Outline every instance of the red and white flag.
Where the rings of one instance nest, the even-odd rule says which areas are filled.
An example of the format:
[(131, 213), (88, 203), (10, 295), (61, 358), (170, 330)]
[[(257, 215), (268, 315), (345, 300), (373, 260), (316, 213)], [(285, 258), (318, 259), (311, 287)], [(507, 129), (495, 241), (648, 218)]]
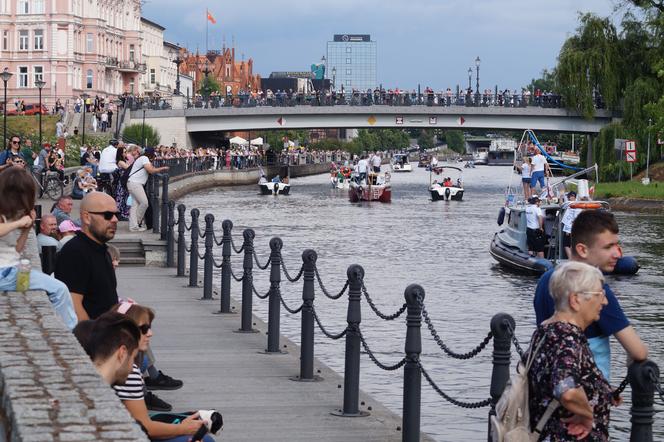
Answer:
[(216, 24), (216, 20), (210, 12), (210, 11), (206, 9), (207, 16), (207, 20), (211, 22), (212, 24)]

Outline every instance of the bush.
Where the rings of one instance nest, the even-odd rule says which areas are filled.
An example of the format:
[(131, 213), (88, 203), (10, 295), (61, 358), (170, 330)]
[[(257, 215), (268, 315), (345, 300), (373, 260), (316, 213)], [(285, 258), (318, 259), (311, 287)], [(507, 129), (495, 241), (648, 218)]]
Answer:
[(125, 142), (134, 144), (143, 145), (143, 138), (147, 139), (146, 146), (154, 147), (160, 144), (160, 136), (157, 130), (148, 124), (136, 123), (125, 127), (122, 133), (122, 138)]

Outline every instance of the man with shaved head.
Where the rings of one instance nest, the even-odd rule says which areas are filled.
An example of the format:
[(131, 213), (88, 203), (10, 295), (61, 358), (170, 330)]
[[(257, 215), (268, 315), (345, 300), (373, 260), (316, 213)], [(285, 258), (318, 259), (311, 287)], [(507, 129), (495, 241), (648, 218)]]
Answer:
[(80, 209), (81, 231), (64, 245), (58, 255), (55, 274), (56, 278), (65, 283), (70, 290), (75, 310), (79, 321), (96, 318), (108, 310), (118, 302), (116, 277), (106, 243), (115, 237), (119, 213), (114, 199), (107, 194), (100, 192), (90, 192), (82, 200)]
[(45, 246), (54, 246), (59, 249), (59, 244), (57, 236), (58, 228), (55, 215), (49, 214), (46, 215), (42, 216), (40, 224), (40, 232), (37, 236), (38, 246), (41, 254), (41, 248)]

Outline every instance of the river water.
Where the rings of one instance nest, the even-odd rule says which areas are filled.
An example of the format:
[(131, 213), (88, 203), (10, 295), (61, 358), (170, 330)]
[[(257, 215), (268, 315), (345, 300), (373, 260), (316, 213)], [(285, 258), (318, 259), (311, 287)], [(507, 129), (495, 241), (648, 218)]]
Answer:
[[(187, 195), (182, 201), (188, 208), (199, 207), (201, 214), (214, 213), (218, 232), (222, 218), (233, 220), (235, 243), (240, 246), (242, 229), (250, 227), (256, 230), (256, 251), (263, 264), (269, 255), (269, 238), (282, 237), (284, 262), (292, 276), (300, 269), (302, 251), (310, 247), (318, 252), (318, 268), (328, 291), (338, 293), (346, 279), (346, 268), (353, 263), (363, 265), (367, 290), (381, 311), (392, 314), (404, 303), (404, 289), (413, 282), (422, 285), (426, 292), (425, 304), (437, 331), (445, 343), (456, 352), (465, 352), (475, 347), (488, 334), (490, 318), (499, 311), (511, 314), (516, 320), (518, 337), (525, 347), (534, 328), (533, 295), (537, 278), (513, 274), (497, 265), (488, 252), (490, 241), (497, 228), (496, 218), (511, 171), (511, 167), (479, 167), (464, 170), (465, 195), (462, 202), (431, 201), (427, 189), (429, 173), (417, 168), (412, 173), (392, 174), (393, 199), (391, 204), (372, 203), (350, 204), (346, 191), (331, 189), (327, 174), (292, 180), (292, 194), (284, 197), (260, 196), (256, 186), (211, 189)], [(661, 341), (664, 318), (664, 216), (617, 213), (625, 253), (637, 256), (642, 267), (637, 276), (608, 278), (625, 311), (650, 349), (651, 358), (664, 368), (664, 351)], [(443, 391), (455, 398), (466, 401), (479, 401), (488, 397), (491, 372), (491, 346), (470, 362), (450, 359), (438, 347), (424, 326), (422, 364)], [(459, 408), (445, 401), (422, 379), (422, 429), (439, 441), (486, 440), (488, 408), (473, 410)], [(369, 346), (381, 362), (392, 365), (404, 357), (405, 319), (388, 322), (378, 319), (363, 301), (362, 330)], [(402, 405), (402, 372), (383, 372), (363, 353), (360, 387), (400, 415)], [(347, 297), (335, 301), (325, 298), (316, 286), (316, 309), (325, 327), (333, 333), (341, 332), (346, 324)], [(340, 374), (344, 369), (344, 342), (330, 340), (316, 330), (315, 355)], [(612, 436), (614, 440), (627, 440), (629, 428), (629, 386), (624, 404), (612, 412)], [(300, 319), (282, 311), (281, 332), (299, 344)], [(617, 385), (626, 372), (622, 349), (613, 342), (613, 384)], [(281, 284), (283, 297), (292, 308), (301, 302), (301, 283), (294, 285), (286, 281)], [(254, 280), (259, 293), (265, 293), (269, 287), (269, 272), (260, 272), (254, 268)], [(664, 420), (660, 413), (655, 420), (655, 440), (664, 439)], [(267, 302), (254, 299), (255, 314), (267, 320)], [(235, 274), (241, 274), (241, 259), (233, 258)], [(232, 294), (239, 298), (240, 288), (235, 282)]]

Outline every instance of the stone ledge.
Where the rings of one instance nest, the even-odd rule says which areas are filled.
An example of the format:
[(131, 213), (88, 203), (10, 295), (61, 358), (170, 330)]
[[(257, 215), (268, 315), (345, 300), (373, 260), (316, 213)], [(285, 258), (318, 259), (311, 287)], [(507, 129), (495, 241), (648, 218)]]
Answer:
[(0, 292), (0, 415), (0, 439), (15, 442), (52, 441), (149, 441), (109, 386), (105, 385), (76, 339), (57, 318), (45, 293), (39, 290), (25, 293), (9, 292)]

